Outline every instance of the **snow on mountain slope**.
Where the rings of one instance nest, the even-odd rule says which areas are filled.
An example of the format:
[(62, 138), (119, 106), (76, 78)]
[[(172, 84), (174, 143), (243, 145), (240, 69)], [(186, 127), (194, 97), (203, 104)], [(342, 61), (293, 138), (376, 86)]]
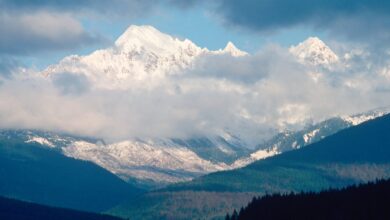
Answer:
[(346, 121), (355, 126), (356, 125), (360, 124), (368, 120), (374, 119), (376, 118), (384, 115), (390, 113), (390, 108), (388, 107), (383, 107), (385, 108), (380, 108), (370, 111), (364, 113), (358, 114), (351, 116), (342, 116), (342, 119)]
[[(99, 165), (126, 180), (131, 181), (134, 179), (141, 184), (150, 183), (157, 186), (172, 183), (186, 181), (198, 176), (217, 171), (229, 169), (231, 166), (223, 161), (233, 161), (241, 156), (246, 155), (247, 150), (232, 146), (234, 142), (228, 142), (223, 139), (198, 138), (190, 140), (153, 139), (147, 140), (129, 140), (116, 143), (106, 144), (101, 141), (89, 141), (77, 140), (61, 148), (63, 153), (68, 156), (73, 158), (91, 161)], [(230, 152), (225, 152), (218, 149), (221, 148), (230, 148)]]
[(85, 56), (74, 55), (66, 57), (57, 64), (49, 66), (43, 73), (46, 76), (52, 76), (56, 73), (63, 73), (84, 74), (92, 81), (92, 85), (99, 88), (110, 89), (124, 89), (136, 86), (152, 86), (156, 85), (166, 76), (180, 73), (180, 71), (187, 68), (191, 68), (195, 59), (203, 54), (228, 54), (232, 56), (243, 56), (248, 54), (236, 48), (230, 41), (224, 50), (210, 51), (206, 48), (200, 48), (188, 39), (182, 40), (163, 33), (151, 26), (138, 26), (132, 25), (116, 40), (115, 45), (107, 49), (99, 50)]
[(278, 151), (278, 147), (274, 145), (273, 148), (265, 149), (258, 150), (249, 155), (249, 157), (245, 157), (237, 160), (231, 165), (230, 169), (233, 169), (243, 167), (255, 161), (267, 158), (267, 157), (271, 157), (281, 153), (282, 152)]
[(390, 112), (390, 108), (382, 108), (352, 116), (335, 117), (313, 125), (299, 131), (284, 131), (258, 146), (255, 150), (249, 151), (240, 140), (230, 134), (226, 134), (222, 137), (212, 137), (195, 138), (186, 140), (175, 139), (128, 140), (120, 142), (107, 144), (102, 140), (98, 139), (78, 137), (50, 132), (31, 130), (0, 130), (0, 138), (29, 142), (35, 142), (48, 147), (56, 149), (70, 157), (90, 161), (95, 163), (128, 181), (136, 181), (141, 184), (150, 183), (159, 186), (170, 183), (186, 181), (198, 176), (212, 172), (242, 167), (257, 160), (306, 146), (343, 129), (383, 115)]
[(251, 154), (250, 156), (239, 159), (231, 166), (233, 167), (242, 167), (257, 160), (276, 155), (288, 151), (300, 148), (316, 142), (341, 130), (364, 122), (390, 113), (390, 107), (385, 107), (363, 113), (350, 116), (343, 116), (331, 118), (298, 131), (285, 131), (278, 134), (269, 140), (257, 147), (258, 150)]
[(27, 143), (34, 142), (47, 147), (53, 148), (70, 157), (93, 162), (117, 175), (123, 179), (129, 181), (135, 181), (143, 186), (159, 186), (171, 183), (185, 181), (204, 174), (217, 171), (229, 169), (228, 164), (245, 155), (249, 155), (249, 150), (242, 146), (243, 144), (236, 138), (230, 136), (210, 138), (195, 138), (187, 140), (183, 139), (156, 139), (144, 140), (136, 139), (107, 144), (103, 140), (90, 138), (76, 137), (70, 135), (36, 130), (0, 130), (0, 139), (23, 141)]
[(76, 142), (69, 146), (62, 149), (65, 155), (79, 159), (88, 160), (92, 161), (121, 177), (125, 179), (136, 178), (140, 180), (153, 181), (157, 181), (161, 183), (171, 183), (189, 180), (197, 176), (208, 173), (227, 169), (228, 165), (221, 163), (213, 163), (201, 158), (191, 150), (168, 141), (154, 142), (126, 141), (107, 145), (101, 144), (96, 144), (80, 141), (82, 142)]
[(55, 147), (55, 145), (51, 142), (45, 138), (36, 136), (31, 137), (29, 140), (25, 141), (27, 143), (33, 142), (38, 143), (42, 145), (45, 145), (51, 147)]
[(249, 55), (248, 53), (237, 48), (233, 43), (229, 41), (226, 46), (222, 51), (222, 49), (215, 51), (208, 51), (212, 54), (228, 54), (235, 57), (239, 57)]
[[(286, 131), (257, 146), (256, 150), (252, 152), (245, 148), (244, 143), (232, 135), (217, 137), (199, 137), (186, 140), (179, 139), (127, 140), (117, 143), (106, 144), (102, 141), (43, 133), (35, 132), (26, 133), (25, 141), (36, 142), (46, 146), (59, 148), (68, 156), (94, 162), (125, 179), (135, 178), (150, 181), (169, 183), (188, 180), (196, 176), (211, 172), (243, 166), (251, 162), (308, 145), (340, 130), (380, 115), (381, 114), (367, 114), (359, 116), (336, 118), (311, 126), (301, 131)], [(57, 64), (49, 66), (43, 73), (49, 78), (63, 73), (80, 74), (87, 76), (92, 86), (105, 89), (124, 89), (141, 87), (151, 87), (161, 84), (161, 80), (169, 76), (183, 73), (183, 69), (192, 68), (197, 58), (203, 55), (228, 55), (236, 57), (247, 56), (247, 53), (236, 48), (233, 43), (229, 42), (224, 49), (213, 51), (199, 47), (188, 39), (182, 40), (165, 34), (150, 26), (130, 26), (116, 41), (112, 47), (96, 51), (86, 56), (73, 55), (66, 57)], [(290, 48), (290, 52), (297, 57), (299, 61), (307, 65), (318, 66), (328, 68), (339, 61), (338, 56), (323, 42), (319, 38), (312, 37), (297, 45)], [(292, 121), (299, 121), (304, 117), (300, 115)]]
[(326, 45), (323, 41), (316, 37), (309, 37), (309, 38), (295, 46), (290, 47), (290, 51), (301, 63), (316, 66), (321, 66), (327, 68), (331, 68), (331, 66), (339, 61), (339, 57)]

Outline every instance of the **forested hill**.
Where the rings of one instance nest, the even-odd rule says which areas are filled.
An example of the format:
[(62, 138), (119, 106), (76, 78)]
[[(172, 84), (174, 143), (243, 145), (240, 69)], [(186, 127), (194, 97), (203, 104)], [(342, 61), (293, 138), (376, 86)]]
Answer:
[(0, 195), (3, 196), (46, 205), (93, 212), (102, 212), (120, 203), (126, 199), (132, 198), (142, 192), (141, 190), (128, 184), (113, 174), (90, 162), (78, 160), (66, 157), (55, 150), (47, 148), (35, 143), (29, 143), (9, 141), (0, 139)]
[(318, 193), (308, 193), (281, 195), (279, 194), (255, 198), (245, 208), (241, 209), (239, 213), (235, 212), (225, 218), (228, 220), (249, 220), (260, 219), (264, 220), (293, 219), (353, 219), (357, 220), (360, 219), (390, 219), (390, 211), (389, 207), (390, 201), (390, 180), (384, 180), (374, 183), (370, 183), (357, 186), (353, 186), (339, 190), (329, 190)]
[(346, 129), (306, 147), (269, 158), (255, 162), (247, 167), (235, 170), (219, 172), (197, 178), (190, 182), (177, 184), (153, 193), (148, 193), (132, 201), (120, 205), (109, 211), (113, 214), (134, 219), (156, 219), (167, 216), (173, 219), (188, 219), (188, 215), (193, 219), (204, 219), (223, 218), (227, 212), (231, 213), (234, 208), (238, 209), (248, 203), (253, 195), (257, 196), (274, 193), (305, 192), (313, 191), (317, 192), (331, 188), (341, 188), (351, 185), (370, 182), (379, 179), (390, 179), (390, 114), (382, 117), (368, 121), (357, 126)]
[(120, 218), (115, 217), (111, 216), (79, 211), (68, 209), (61, 208), (57, 208), (16, 200), (3, 197), (0, 197), (0, 219), (5, 220), (120, 220)]
[(390, 178), (390, 115), (384, 116), (341, 131), (318, 142), (306, 147), (269, 158), (255, 162), (246, 167), (235, 170), (213, 173), (196, 179), (190, 182), (175, 185), (167, 188), (173, 191), (183, 190), (216, 191), (267, 192), (314, 191), (318, 191), (332, 187), (341, 187), (358, 183)]

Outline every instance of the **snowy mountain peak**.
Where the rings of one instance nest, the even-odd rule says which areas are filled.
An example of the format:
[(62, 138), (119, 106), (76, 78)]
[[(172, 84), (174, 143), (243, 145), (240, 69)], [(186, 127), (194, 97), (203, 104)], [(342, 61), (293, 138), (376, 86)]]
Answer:
[(326, 45), (323, 41), (316, 37), (309, 37), (309, 38), (295, 46), (290, 47), (290, 52), (295, 56), (296, 56), (299, 61), (305, 64), (308, 64), (316, 66), (322, 66), (328, 68), (333, 64), (337, 63), (339, 60), (338, 56)]
[(151, 26), (146, 25), (142, 26), (131, 25), (115, 42), (115, 46), (124, 52), (136, 50), (142, 50), (142, 48), (154, 51), (160, 53), (169, 52), (171, 53), (178, 52), (179, 48), (196, 50), (200, 51), (201, 49), (188, 39), (182, 40), (175, 38), (167, 34), (161, 32), (155, 28)]
[(127, 29), (116, 41), (113, 46), (105, 49), (98, 50), (88, 55), (83, 56), (73, 55), (64, 58), (57, 64), (52, 65), (42, 72), (44, 76), (49, 77), (57, 73), (67, 73), (82, 74), (87, 76), (92, 86), (105, 89), (123, 89), (139, 87), (152, 87), (158, 85), (162, 79), (171, 75), (182, 74), (184, 69), (191, 68), (197, 58), (204, 54), (224, 55), (227, 54), (235, 57), (247, 55), (247, 53), (236, 48), (233, 43), (229, 42), (224, 50), (210, 51), (208, 49), (199, 47), (188, 39), (182, 40), (161, 32), (152, 26), (139, 26), (131, 25)]
[(239, 49), (230, 41), (229, 41), (226, 46), (223, 50), (223, 52), (228, 53), (231, 55), (236, 57), (248, 55), (246, 54), (249, 54)]
[(127, 30), (116, 40), (115, 45), (118, 46), (125, 46), (125, 45), (130, 43), (135, 44), (133, 43), (150, 42), (155, 42), (165, 38), (171, 37), (162, 33), (156, 29), (154, 27), (145, 25), (146, 26), (140, 26), (132, 25), (127, 28)]
[(96, 87), (108, 89), (124, 89), (136, 86), (152, 86), (159, 83), (160, 79), (170, 75), (180, 73), (180, 71), (191, 66), (194, 60), (203, 53), (207, 52), (207, 49), (202, 49), (189, 40), (182, 40), (163, 33), (151, 26), (138, 26), (132, 25), (118, 38), (113, 46), (105, 49), (99, 50), (85, 56), (80, 56), (74, 55), (66, 57), (57, 64), (49, 66), (42, 74), (48, 76), (57, 73), (68, 73), (85, 74)]

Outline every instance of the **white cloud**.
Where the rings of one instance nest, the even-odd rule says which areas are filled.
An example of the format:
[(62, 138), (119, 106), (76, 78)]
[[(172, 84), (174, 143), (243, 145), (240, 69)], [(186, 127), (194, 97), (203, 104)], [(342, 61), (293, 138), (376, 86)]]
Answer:
[(375, 70), (380, 68), (359, 69), (352, 67), (345, 67), (331, 71), (318, 72), (323, 76), (312, 79), (312, 69), (306, 67), (294, 59), (286, 49), (274, 45), (267, 47), (255, 55), (236, 58), (221, 56), (217, 57), (211, 56), (203, 57), (192, 69), (179, 74), (162, 78), (158, 84), (151, 87), (141, 85), (119, 90), (94, 88), (84, 75), (72, 75), (67, 73), (49, 78), (36, 77), (26, 78), (15, 77), (4, 81), (0, 88), (0, 115), (1, 127), (34, 128), (64, 131), (77, 134), (102, 137), (108, 140), (116, 140), (134, 137), (187, 137), (197, 135), (212, 135), (227, 131), (238, 135), (252, 144), (257, 143), (272, 134), (278, 129), (288, 128), (292, 129), (302, 126), (309, 122), (321, 120), (339, 114), (350, 114), (390, 104), (390, 80)]
[(63, 13), (56, 13), (45, 11), (38, 11), (27, 13), (21, 13), (17, 12), (13, 13), (2, 11), (0, 11), (0, 53), (7, 54), (24, 54), (35, 53), (40, 51), (55, 50), (59, 50), (75, 48), (85, 45), (95, 43), (101, 40), (100, 37), (86, 31), (84, 29), (80, 22), (74, 18), (71, 14)]

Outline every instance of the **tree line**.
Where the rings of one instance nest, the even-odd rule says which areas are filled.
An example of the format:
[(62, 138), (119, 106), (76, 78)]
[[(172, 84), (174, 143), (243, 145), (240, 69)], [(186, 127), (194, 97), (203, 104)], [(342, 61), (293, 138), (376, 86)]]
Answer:
[(390, 180), (380, 180), (364, 184), (356, 185), (341, 189), (331, 189), (320, 192), (304, 192), (298, 193), (266, 195), (262, 197), (254, 197), (252, 201), (245, 207), (241, 208), (238, 213), (235, 209), (233, 213), (226, 215), (226, 220), (244, 220), (248, 219), (253, 220), (257, 219), (266, 220), (270, 219), (274, 220), (283, 219), (373, 219), (390, 219)]

